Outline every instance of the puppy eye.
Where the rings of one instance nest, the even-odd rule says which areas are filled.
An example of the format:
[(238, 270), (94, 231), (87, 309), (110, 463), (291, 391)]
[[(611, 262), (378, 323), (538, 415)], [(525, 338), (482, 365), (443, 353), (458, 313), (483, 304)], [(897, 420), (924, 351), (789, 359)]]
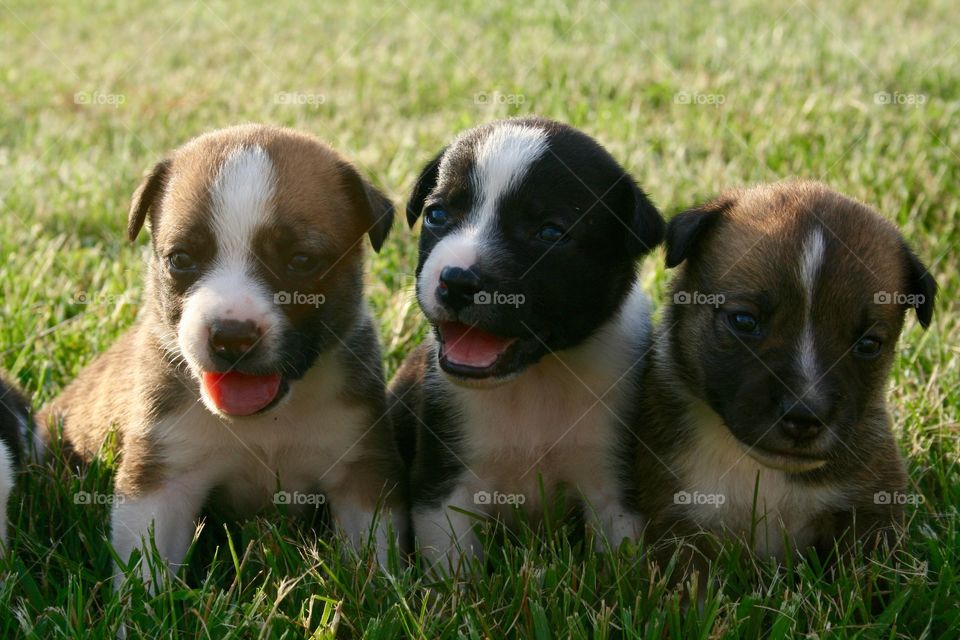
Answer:
[(555, 243), (561, 241), (565, 236), (565, 230), (557, 224), (544, 224), (539, 230), (536, 236), (539, 240), (550, 243)]
[(876, 356), (881, 352), (882, 343), (878, 338), (870, 336), (862, 338), (854, 345), (853, 350), (854, 354), (863, 358), (871, 358)]
[(758, 335), (760, 327), (759, 322), (755, 316), (747, 312), (739, 311), (728, 313), (727, 317), (728, 323), (732, 329), (738, 333), (750, 335)]
[(181, 273), (185, 273), (194, 271), (198, 268), (196, 262), (190, 254), (184, 251), (175, 251), (167, 257), (168, 264), (171, 271)]
[(299, 274), (305, 274), (309, 273), (315, 269), (319, 263), (319, 259), (315, 256), (303, 253), (297, 253), (292, 255), (287, 264), (287, 269), (291, 272)]
[(449, 214), (443, 208), (432, 208), (427, 210), (424, 216), (425, 225), (436, 228), (445, 226), (449, 221)]

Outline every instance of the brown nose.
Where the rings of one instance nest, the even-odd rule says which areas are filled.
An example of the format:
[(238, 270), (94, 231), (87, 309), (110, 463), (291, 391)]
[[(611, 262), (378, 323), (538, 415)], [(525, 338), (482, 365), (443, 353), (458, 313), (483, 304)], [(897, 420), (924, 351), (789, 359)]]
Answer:
[(209, 341), (210, 347), (215, 355), (233, 364), (253, 349), (263, 334), (253, 321), (221, 320), (211, 324)]

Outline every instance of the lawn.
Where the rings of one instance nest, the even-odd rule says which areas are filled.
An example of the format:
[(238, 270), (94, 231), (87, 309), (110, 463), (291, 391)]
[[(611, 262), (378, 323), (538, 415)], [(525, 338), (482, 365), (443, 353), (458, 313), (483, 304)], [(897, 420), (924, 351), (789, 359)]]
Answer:
[[(46, 3), (0, 0), (0, 364), (42, 405), (136, 318), (147, 240), (130, 245), (122, 239), (129, 199), (141, 176), (165, 151), (204, 131), (238, 122), (263, 121), (313, 132), (353, 159), (365, 174), (401, 204), (423, 162), (461, 129), (499, 117), (532, 113), (569, 121), (605, 143), (669, 216), (728, 187), (795, 176), (818, 179), (877, 208), (900, 227), (943, 287), (934, 323), (926, 334), (911, 317), (888, 388), (898, 436), (921, 505), (910, 508), (910, 539), (893, 562), (865, 557), (830, 576), (814, 561), (769, 566), (731, 548), (715, 566), (705, 606), (687, 609), (633, 548), (597, 555), (563, 528), (498, 543), (483, 574), (463, 587), (432, 582), (413, 569), (381, 575), (365, 560), (344, 558), (338, 544), (279, 513), (243, 523), (206, 522), (188, 568), (168, 590), (120, 599), (111, 590), (112, 556), (106, 541), (108, 505), (76, 503), (79, 492), (109, 492), (111, 459), (79, 476), (57, 459), (29, 468), (11, 502), (12, 554), (0, 563), (0, 637), (114, 637), (124, 619), (131, 637), (287, 638), (308, 637), (658, 637), (956, 637), (960, 632), (960, 426), (957, 313), (960, 170), (960, 40), (955, 3), (751, 2), (716, 3), (503, 1), (431, 2), (242, 3), (238, 1)], [(417, 237), (398, 221), (383, 253), (368, 259), (368, 292), (386, 349), (388, 375), (424, 333), (411, 290)], [(642, 283), (657, 300), (668, 278), (660, 250), (642, 264)]]

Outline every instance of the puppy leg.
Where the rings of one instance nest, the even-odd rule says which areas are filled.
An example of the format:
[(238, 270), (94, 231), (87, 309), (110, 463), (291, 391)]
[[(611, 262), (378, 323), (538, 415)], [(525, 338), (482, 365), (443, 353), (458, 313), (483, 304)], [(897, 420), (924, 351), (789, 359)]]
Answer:
[(398, 546), (402, 531), (403, 522), (397, 510), (386, 508), (378, 511), (375, 507), (366, 506), (356, 501), (338, 500), (330, 505), (333, 519), (338, 532), (348, 541), (352, 549), (360, 553), (369, 541), (374, 547), (376, 559), (379, 567), (385, 570), (388, 566), (389, 548), (392, 543)]
[[(128, 562), (134, 550), (140, 550), (142, 555), (139, 567), (140, 574), (150, 590), (175, 572), (183, 562), (194, 533), (194, 521), (200, 510), (208, 491), (205, 485), (192, 484), (181, 479), (177, 481), (169, 481), (141, 495), (130, 497), (119, 494), (112, 510), (112, 544), (121, 561)], [(162, 575), (154, 575), (149, 560), (151, 530), (155, 545), (164, 563)], [(118, 569), (114, 582), (116, 589), (123, 584), (124, 572)]]
[(373, 544), (378, 565), (383, 569), (387, 568), (391, 542), (399, 549), (399, 545), (405, 534), (406, 523), (405, 510), (398, 483), (387, 479), (379, 474), (371, 472), (371, 466), (363, 463), (355, 463), (343, 474), (344, 480), (330, 488), (330, 511), (337, 530), (350, 544), (355, 551), (361, 552), (368, 541)]
[(587, 525), (594, 531), (594, 547), (597, 552), (603, 552), (609, 548), (614, 550), (626, 539), (634, 541), (640, 537), (644, 526), (644, 519), (639, 515), (626, 508), (618, 496), (608, 489), (595, 488), (592, 492), (583, 491), (584, 506)]
[(459, 485), (436, 506), (424, 506), (414, 507), (412, 517), (417, 544), (427, 572), (438, 576), (449, 570), (449, 575), (468, 575), (470, 568), (470, 558), (476, 556), (482, 559), (482, 550), (473, 529), (475, 518), (461, 511), (476, 511), (477, 507), (468, 488), (463, 485)]

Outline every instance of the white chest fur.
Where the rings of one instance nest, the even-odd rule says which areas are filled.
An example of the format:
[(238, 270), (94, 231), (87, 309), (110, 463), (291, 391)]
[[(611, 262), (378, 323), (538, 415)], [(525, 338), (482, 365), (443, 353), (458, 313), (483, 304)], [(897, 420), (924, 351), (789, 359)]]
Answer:
[(343, 385), (342, 374), (329, 355), (322, 358), (303, 379), (295, 382), (281, 405), (264, 415), (232, 420), (212, 414), (200, 401), (173, 413), (151, 428), (152, 434), (165, 454), (164, 462), (169, 480), (197, 487), (219, 488), (223, 496), (241, 516), (270, 506), (279, 491), (305, 494), (304, 500), (318, 500), (316, 491), (339, 482), (349, 462), (359, 454), (358, 441), (369, 426), (369, 419), (359, 407), (345, 403), (338, 397)]
[(528, 510), (538, 510), (541, 477), (546, 489), (562, 484), (596, 497), (616, 493), (611, 476), (616, 433), (623, 427), (621, 422), (641, 351), (636, 346), (645, 344), (650, 332), (649, 300), (636, 286), (619, 314), (585, 343), (576, 348), (549, 355), (508, 383), (489, 389), (463, 388), (443, 379), (436, 382), (446, 385), (462, 409), (464, 441), (464, 462), (468, 469), (462, 480), (470, 490), (521, 495)]
[(819, 487), (791, 480), (787, 473), (761, 465), (748, 455), (744, 447), (730, 433), (717, 415), (704, 406), (696, 404), (690, 419), (696, 424), (695, 438), (688, 450), (681, 455), (675, 468), (684, 488), (682, 493), (674, 496), (674, 504), (684, 505), (685, 513), (703, 528), (717, 532), (725, 531), (747, 541), (751, 540), (757, 554), (783, 558), (787, 539), (796, 548), (802, 549), (814, 541), (814, 521), (823, 511), (839, 506), (844, 498), (842, 490), (834, 486)]

